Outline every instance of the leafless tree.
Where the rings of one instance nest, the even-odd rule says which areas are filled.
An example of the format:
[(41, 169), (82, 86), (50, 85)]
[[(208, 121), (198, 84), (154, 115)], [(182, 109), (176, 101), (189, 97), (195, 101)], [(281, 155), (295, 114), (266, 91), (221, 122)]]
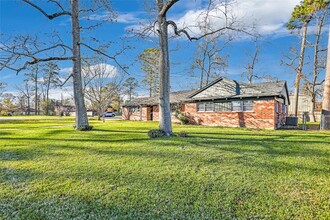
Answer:
[(329, 1), (325, 1), (323, 0), (319, 1), (315, 1), (303, 0), (300, 4), (295, 7), (292, 13), (292, 15), (286, 27), (290, 30), (298, 30), (302, 32), (301, 43), (299, 58), (299, 64), (295, 70), (296, 74), (295, 86), (294, 97), (295, 102), (294, 109), (294, 113), (296, 117), (298, 114), (298, 101), (299, 96), (300, 82), (303, 76), (303, 69), (307, 39), (307, 35), (308, 27), (315, 15), (321, 10), (327, 10), (330, 3)]
[[(5, 46), (0, 48), (0, 53), (3, 57), (0, 61), (0, 69), (7, 68), (18, 73), (25, 69), (29, 66), (43, 62), (54, 61), (72, 60), (73, 68), (72, 74), (68, 78), (73, 78), (73, 86), (74, 98), (76, 109), (76, 129), (83, 130), (87, 130), (91, 128), (89, 125), (84, 101), (81, 72), (81, 46), (82, 46), (96, 53), (101, 54), (110, 59), (122, 67), (117, 61), (115, 56), (108, 56), (105, 51), (108, 47), (108, 45), (95, 48), (91, 43), (87, 44), (81, 41), (81, 28), (79, 15), (87, 17), (86, 13), (95, 13), (98, 9), (103, 8), (110, 10), (110, 3), (106, 0), (94, 0), (92, 3), (93, 7), (87, 9), (81, 0), (81, 7), (79, 7), (79, 0), (70, 0), (69, 6), (64, 4), (65, 2), (58, 0), (51, 0), (46, 3), (52, 5), (57, 10), (53, 13), (49, 13), (44, 9), (42, 7), (42, 3), (36, 1), (26, 0), (21, 0), (38, 11), (50, 20), (65, 16), (69, 17), (71, 21), (71, 27), (72, 45), (70, 46), (65, 44), (57, 34), (51, 37), (55, 40), (50, 44), (44, 44), (39, 41), (38, 37), (26, 36), (18, 36), (7, 41), (0, 43)], [(99, 25), (99, 23), (97, 23), (87, 28), (93, 28)], [(109, 15), (109, 20), (111, 20), (111, 12)], [(56, 57), (52, 55), (56, 53)]]
[(328, 45), (327, 55), (326, 72), (324, 86), (322, 104), (321, 121), (320, 128), (323, 130), (329, 130), (330, 128), (330, 30), (329, 28)]
[(259, 35), (252, 40), (255, 46), (254, 52), (253, 50), (252, 54), (251, 52), (247, 52), (245, 53), (247, 58), (249, 60), (247, 64), (244, 68), (245, 68), (245, 70), (242, 75), (242, 76), (246, 76), (247, 80), (248, 80), (249, 84), (252, 84), (254, 79), (256, 79), (260, 77), (259, 74), (257, 74), (255, 70), (256, 68), (256, 64), (258, 63), (258, 59), (260, 51), (259, 39)]
[(110, 104), (117, 94), (121, 88), (123, 80), (122, 74), (119, 74), (116, 68), (110, 65), (100, 62), (102, 63), (91, 64), (93, 65), (84, 66), (83, 70), (85, 81), (88, 81), (85, 88), (85, 94), (86, 98), (90, 101), (91, 105), (97, 110), (98, 116), (99, 121), (103, 115), (103, 121), (104, 119), (104, 113), (106, 109)]
[[(20, 93), (22, 98), (23, 98), (24, 102), (25, 102), (26, 99), (26, 104), (24, 107), (24, 111), (26, 111), (26, 114), (29, 115), (30, 115), (31, 102), (31, 98), (33, 94), (31, 83), (28, 79), (25, 79), (24, 82), (23, 87), (21, 86), (16, 85), (15, 87), (19, 92)], [(23, 103), (21, 104), (25, 104), (25, 103)]]
[(323, 49), (320, 45), (320, 41), (323, 29), (328, 11), (325, 9), (322, 10), (320, 10), (320, 12), (315, 15), (315, 28), (316, 26), (315, 40), (314, 44), (312, 46), (314, 51), (313, 60), (313, 70), (311, 74), (311, 78), (306, 75), (303, 74), (302, 76), (305, 83), (303, 88), (307, 93), (307, 94), (311, 96), (312, 101), (311, 118), (312, 121), (316, 122), (315, 111), (317, 96), (320, 96), (322, 92), (322, 85), (324, 81), (325, 80), (319, 81), (319, 77), (320, 73), (324, 71), (325, 67), (325, 60), (323, 54), (326, 50), (327, 49)]
[(2, 82), (0, 82), (0, 99), (2, 95), (4, 90), (7, 85), (6, 83)]
[(208, 85), (211, 79), (220, 75), (220, 71), (225, 72), (225, 68), (228, 66), (227, 59), (225, 59), (229, 56), (225, 54), (221, 55), (220, 54), (231, 41), (233, 39), (230, 37), (220, 46), (219, 38), (222, 36), (216, 34), (215, 35), (211, 35), (204, 38), (202, 42), (200, 42), (197, 49), (196, 54), (193, 61), (192, 70), (197, 70), (199, 74), (200, 78), (199, 83), (199, 87), (201, 88)]
[(135, 90), (138, 86), (138, 82), (135, 78), (131, 77), (130, 77), (126, 79), (123, 84), (123, 89), (124, 89), (123, 91), (124, 95), (127, 95), (130, 102), (132, 100), (132, 96), (135, 94)]
[(34, 90), (34, 101), (35, 111), (35, 115), (39, 114), (39, 110), (38, 112), (39, 106), (39, 70), (39, 64), (35, 64), (35, 65), (28, 66), (26, 70), (28, 70), (29, 71), (24, 74), (26, 78), (25, 80), (34, 85), (34, 86), (32, 89), (33, 92)]
[(172, 135), (171, 114), (169, 95), (170, 93), (170, 66), (169, 47), (168, 43), (169, 37), (168, 28), (171, 27), (175, 35), (179, 36), (183, 36), (187, 38), (191, 41), (194, 40), (198, 40), (210, 35), (228, 31), (234, 31), (247, 32), (243, 29), (238, 27), (236, 23), (237, 22), (230, 14), (228, 10), (228, 2), (226, 1), (222, 2), (209, 0), (208, 8), (200, 16), (205, 17), (201, 20), (208, 21), (210, 17), (218, 16), (219, 13), (224, 21), (223, 26), (219, 27), (215, 27), (212, 25), (204, 25), (206, 28), (204, 32), (198, 36), (193, 36), (189, 31), (189, 27), (179, 28), (176, 22), (167, 19), (167, 15), (170, 9), (171, 9), (181, 0), (156, 0), (157, 16), (157, 22), (153, 23), (157, 25), (157, 32), (159, 39), (160, 51), (161, 49), (159, 70), (160, 78), (159, 113), (159, 128), (165, 132), (166, 136)]

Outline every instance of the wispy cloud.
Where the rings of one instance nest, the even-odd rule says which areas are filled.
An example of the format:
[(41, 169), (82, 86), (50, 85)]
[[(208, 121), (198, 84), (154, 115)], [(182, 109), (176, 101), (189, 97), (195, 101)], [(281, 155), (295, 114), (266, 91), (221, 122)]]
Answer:
[[(112, 77), (115, 76), (119, 73), (118, 68), (110, 64), (104, 63), (100, 63), (98, 64), (92, 65), (87, 68), (88, 67), (82, 67), (82, 71), (83, 75), (86, 71), (96, 72), (97, 71), (101, 71), (111, 73), (108, 75)], [(72, 73), (72, 67), (67, 67), (60, 69), (60, 73), (68, 75)]]
[(135, 24), (140, 22), (144, 19), (141, 18), (142, 13), (140, 12), (122, 12), (116, 15), (118, 16), (114, 17), (112, 13), (108, 12), (104, 12), (100, 14), (95, 14), (89, 15), (86, 19), (94, 21), (112, 21), (125, 24)]
[(255, 26), (258, 32), (263, 35), (275, 34), (278, 32), (284, 33), (282, 32), (290, 33), (285, 30), (285, 24), (289, 19), (293, 10), (295, 5), (299, 4), (300, 0), (289, 0), (291, 1), (283, 0), (272, 1), (256, 0), (238, 0), (234, 3), (232, 1), (227, 9), (222, 2), (216, 4), (211, 11), (207, 13), (206, 9), (192, 9), (185, 12), (182, 16), (178, 16), (174, 19), (180, 28), (187, 27), (191, 34), (201, 35), (200, 23), (201, 25), (205, 20), (213, 30), (218, 29), (225, 26), (226, 18), (223, 12), (227, 10), (229, 16), (230, 16), (229, 20), (234, 19), (238, 27), (250, 27)]
[[(235, 28), (247, 28), (255, 27), (258, 33), (264, 36), (269, 36), (278, 37), (289, 34), (289, 32), (285, 27), (286, 22), (290, 19), (291, 14), (295, 6), (299, 4), (300, 0), (278, 0), (274, 1), (256, 0), (245, 0), (227, 1), (230, 3), (225, 7), (223, 1), (219, 0), (217, 4), (213, 5), (212, 9), (209, 11), (206, 10), (206, 4), (202, 5), (202, 1), (192, 1), (184, 0), (181, 4), (181, 8), (183, 5), (186, 9), (182, 9), (181, 12), (170, 16), (169, 19), (175, 21), (179, 28), (184, 28), (193, 36), (199, 36), (203, 33), (200, 27), (206, 21), (208, 25), (207, 25), (210, 31), (219, 29), (220, 28), (226, 26), (226, 22), (233, 22)], [(132, 29), (136, 32), (140, 32), (146, 27), (137, 22), (131, 25), (127, 29)], [(224, 11), (228, 12), (227, 16), (227, 21), (225, 16)], [(172, 31), (170, 27), (169, 29), (170, 33)], [(132, 23), (135, 20), (131, 19)]]

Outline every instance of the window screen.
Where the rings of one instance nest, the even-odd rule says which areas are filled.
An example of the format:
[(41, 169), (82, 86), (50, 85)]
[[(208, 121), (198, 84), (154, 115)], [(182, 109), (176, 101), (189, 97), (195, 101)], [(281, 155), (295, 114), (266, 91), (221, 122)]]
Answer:
[(225, 112), (232, 111), (232, 103), (230, 102), (222, 102), (218, 103), (214, 103), (214, 111), (217, 112)]
[(238, 112), (242, 111), (242, 102), (240, 101), (233, 101), (232, 104), (232, 111), (234, 111)]
[(247, 101), (243, 101), (243, 111), (253, 111), (253, 101), (249, 101), (251, 100)]

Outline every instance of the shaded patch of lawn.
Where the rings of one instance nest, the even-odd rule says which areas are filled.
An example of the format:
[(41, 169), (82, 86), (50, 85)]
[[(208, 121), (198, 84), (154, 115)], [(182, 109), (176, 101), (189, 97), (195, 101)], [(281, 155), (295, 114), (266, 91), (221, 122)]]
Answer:
[(190, 137), (184, 138), (176, 137), (153, 139), (147, 138), (147, 131), (157, 127), (157, 123), (147, 122), (110, 121), (105, 123), (90, 121), (95, 129), (88, 132), (72, 130), (73, 120), (64, 118), (48, 120), (44, 118), (34, 120), (9, 122), (0, 121), (0, 218), (7, 219), (330, 219), (330, 132), (292, 131), (273, 131), (193, 126), (174, 125), (174, 132), (187, 131)]

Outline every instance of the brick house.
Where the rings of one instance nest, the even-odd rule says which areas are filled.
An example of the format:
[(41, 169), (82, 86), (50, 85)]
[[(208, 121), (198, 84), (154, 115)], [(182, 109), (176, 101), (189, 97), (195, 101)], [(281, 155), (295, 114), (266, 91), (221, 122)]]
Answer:
[[(220, 77), (203, 88), (196, 90), (189, 90), (170, 93), (170, 100), (172, 112), (172, 122), (179, 122), (174, 112), (180, 111), (187, 116), (190, 122), (194, 124), (203, 125), (231, 127), (243, 127), (269, 129), (274, 129), (278, 128), (284, 124), (287, 113), (288, 106), (290, 103), (286, 81), (271, 82), (248, 84), (229, 79), (224, 77)], [(152, 97), (150, 98), (137, 98), (123, 105), (123, 119), (129, 120), (158, 121), (159, 114), (158, 97)]]

